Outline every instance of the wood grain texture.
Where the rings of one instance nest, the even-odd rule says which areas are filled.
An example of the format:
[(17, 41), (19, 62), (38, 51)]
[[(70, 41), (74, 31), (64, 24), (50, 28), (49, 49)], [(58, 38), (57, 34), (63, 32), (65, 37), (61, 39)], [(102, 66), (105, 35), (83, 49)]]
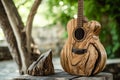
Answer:
[(43, 76), (50, 75), (54, 74), (54, 67), (52, 61), (52, 51), (51, 50), (47, 51), (46, 53), (44, 53), (41, 55), (40, 56), (37, 60), (32, 63), (28, 69), (27, 74), (34, 76)]
[[(69, 21), (67, 25), (68, 34), (68, 38), (61, 52), (61, 64), (64, 70), (69, 73), (75, 75), (87, 76), (94, 75), (100, 72), (104, 69), (106, 62), (107, 57), (106, 52), (104, 48), (99, 39), (99, 34), (101, 27), (101, 25), (96, 21), (92, 21), (84, 23), (83, 26), (84, 27), (86, 32), (86, 36), (84, 40), (82, 41), (76, 41), (73, 37), (73, 32), (75, 28), (76, 30), (77, 26), (77, 19), (73, 19)], [(87, 49), (87, 52), (83, 54), (76, 54), (72, 52), (72, 49), (73, 47), (79, 49)]]

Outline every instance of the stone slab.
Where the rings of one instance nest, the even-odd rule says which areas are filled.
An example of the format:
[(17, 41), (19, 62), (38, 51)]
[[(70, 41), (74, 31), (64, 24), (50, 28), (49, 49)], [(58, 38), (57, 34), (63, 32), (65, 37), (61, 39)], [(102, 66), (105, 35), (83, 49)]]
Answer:
[(77, 76), (71, 75), (63, 71), (59, 70), (57, 70), (54, 75), (44, 76), (32, 76), (28, 75), (18, 76), (11, 80), (113, 80), (113, 75), (110, 73), (102, 72), (94, 76), (86, 77)]

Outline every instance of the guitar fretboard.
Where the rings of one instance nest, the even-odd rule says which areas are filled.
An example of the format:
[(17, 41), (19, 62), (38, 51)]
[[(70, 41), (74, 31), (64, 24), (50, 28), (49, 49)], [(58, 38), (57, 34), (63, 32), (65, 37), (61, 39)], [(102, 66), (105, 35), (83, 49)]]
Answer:
[(82, 27), (83, 25), (83, 0), (78, 0), (78, 14), (77, 23), (77, 27)]

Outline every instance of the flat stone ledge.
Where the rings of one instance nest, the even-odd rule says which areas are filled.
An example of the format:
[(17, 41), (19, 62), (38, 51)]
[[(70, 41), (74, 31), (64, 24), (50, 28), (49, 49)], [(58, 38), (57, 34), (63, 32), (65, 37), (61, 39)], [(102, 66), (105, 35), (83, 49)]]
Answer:
[(83, 77), (71, 75), (67, 73), (60, 70), (59, 71), (57, 70), (54, 75), (44, 76), (35, 76), (25, 75), (16, 77), (10, 80), (113, 80), (113, 75), (110, 73), (102, 72), (94, 76), (87, 77)]

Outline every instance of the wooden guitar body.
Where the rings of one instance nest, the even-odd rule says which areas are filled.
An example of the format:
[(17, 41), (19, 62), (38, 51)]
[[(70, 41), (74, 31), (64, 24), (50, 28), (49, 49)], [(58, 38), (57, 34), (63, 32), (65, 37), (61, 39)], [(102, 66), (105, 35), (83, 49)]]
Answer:
[[(98, 37), (101, 27), (101, 25), (96, 21), (92, 21), (83, 23), (83, 27), (85, 30), (85, 38), (81, 41), (77, 41), (74, 37), (74, 30), (76, 30), (77, 26), (77, 19), (73, 19), (69, 21), (67, 25), (68, 34), (68, 38), (61, 52), (60, 59), (61, 57), (61, 64), (64, 70), (70, 74), (74, 75), (87, 76), (94, 75), (100, 72), (104, 69), (106, 62), (107, 57), (106, 52), (103, 46), (99, 40), (99, 35)], [(81, 54), (80, 51), (79, 52), (79, 53), (73, 51), (74, 48), (79, 50), (81, 50)]]

